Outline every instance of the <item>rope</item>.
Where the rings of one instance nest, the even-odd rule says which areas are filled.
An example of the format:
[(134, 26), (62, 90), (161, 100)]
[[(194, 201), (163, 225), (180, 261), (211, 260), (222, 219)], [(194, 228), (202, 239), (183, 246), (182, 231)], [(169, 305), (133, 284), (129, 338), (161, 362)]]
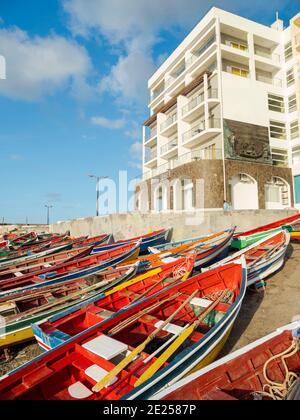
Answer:
[[(265, 363), (263, 371), (263, 375), (266, 383), (263, 388), (263, 391), (259, 391), (255, 393), (259, 395), (271, 398), (273, 400), (283, 400), (287, 397), (295, 383), (300, 376), (294, 372), (290, 372), (287, 366), (286, 359), (290, 358), (299, 351), (300, 347), (300, 343), (299, 339), (294, 339), (292, 345), (286, 350), (281, 353), (276, 355), (272, 357)], [(285, 380), (281, 383), (275, 382), (270, 379), (267, 372), (268, 366), (272, 361), (279, 358), (280, 358), (284, 368), (285, 372)]]

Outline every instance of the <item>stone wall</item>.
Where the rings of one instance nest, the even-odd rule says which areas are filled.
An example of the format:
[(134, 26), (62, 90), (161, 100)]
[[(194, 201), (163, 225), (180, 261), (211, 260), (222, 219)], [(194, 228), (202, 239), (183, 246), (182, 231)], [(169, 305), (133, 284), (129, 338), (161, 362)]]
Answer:
[(273, 222), (277, 220), (291, 216), (298, 212), (294, 210), (257, 210), (255, 211), (235, 211), (231, 212), (217, 211), (199, 211), (191, 213), (184, 212), (140, 213), (113, 214), (108, 216), (94, 217), (57, 223), (50, 226), (50, 231), (60, 233), (70, 230), (73, 236), (89, 235), (92, 236), (104, 233), (113, 233), (116, 239), (122, 239), (132, 237), (143, 234), (162, 228), (173, 227), (173, 240), (179, 240), (204, 235), (220, 231), (237, 225), (238, 231), (244, 231)]

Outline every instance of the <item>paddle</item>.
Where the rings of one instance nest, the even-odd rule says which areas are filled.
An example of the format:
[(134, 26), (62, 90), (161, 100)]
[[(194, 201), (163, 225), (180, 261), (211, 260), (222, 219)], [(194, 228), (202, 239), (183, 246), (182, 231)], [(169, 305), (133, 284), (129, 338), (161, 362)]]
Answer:
[(174, 319), (177, 315), (193, 298), (198, 292), (197, 290), (183, 302), (183, 304), (178, 307), (178, 309), (163, 322), (160, 327), (159, 327), (151, 333), (147, 339), (136, 348), (116, 366), (101, 380), (92, 388), (92, 392), (99, 392), (114, 378), (129, 364), (134, 360), (157, 335), (161, 331)]
[(151, 311), (152, 311), (160, 306), (164, 303), (168, 302), (174, 299), (180, 295), (180, 293), (178, 293), (161, 301), (157, 302), (151, 306), (144, 309), (136, 313), (119, 324), (110, 330), (109, 330), (107, 335), (112, 336), (116, 334), (131, 324), (137, 321), (141, 316), (145, 315)]
[(160, 368), (175, 352), (190, 335), (197, 329), (200, 324), (219, 303), (231, 293), (231, 289), (225, 289), (218, 299), (215, 301), (206, 309), (197, 316), (198, 319), (191, 324), (190, 326), (180, 333), (176, 339), (156, 361), (141, 375), (139, 379), (135, 382), (134, 387), (137, 387), (154, 375)]

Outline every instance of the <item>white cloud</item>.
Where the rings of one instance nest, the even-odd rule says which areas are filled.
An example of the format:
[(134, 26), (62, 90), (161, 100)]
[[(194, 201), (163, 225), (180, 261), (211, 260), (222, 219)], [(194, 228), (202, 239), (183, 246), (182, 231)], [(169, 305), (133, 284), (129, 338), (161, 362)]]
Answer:
[(87, 91), (86, 76), (91, 67), (90, 59), (85, 49), (76, 43), (56, 35), (45, 37), (31, 37), (25, 32), (17, 28), (11, 28), (9, 29), (0, 29), (0, 48), (1, 54), (6, 58), (7, 72), (7, 78), (4, 82), (0, 84), (0, 94), (11, 98), (15, 98), (27, 100), (38, 100), (46, 95), (53, 94), (56, 90), (71, 87), (80, 88), (81, 92)]
[(155, 60), (153, 56), (153, 47), (161, 40), (165, 33), (176, 33), (179, 41), (183, 36), (183, 30), (189, 29), (200, 20), (206, 11), (214, 5), (244, 15), (265, 17), (267, 12), (271, 20), (275, 10), (283, 7), (281, 0), (273, 0), (273, 2), (261, 2), (261, 0), (253, 0), (249, 2), (242, 2), (238, 0), (209, 0), (205, 1), (193, 0), (88, 0), (88, 7), (86, 0), (62, 0), (64, 8), (69, 17), (69, 26), (74, 34), (86, 36), (102, 36), (114, 47), (122, 47), (123, 53), (116, 64), (112, 66), (109, 72), (100, 82), (100, 90), (112, 93), (123, 104), (129, 101), (132, 106), (133, 102), (145, 104), (147, 97), (146, 81), (166, 55), (162, 54)]
[(110, 119), (100, 116), (94, 116), (96, 117), (92, 117), (91, 120), (92, 124), (101, 126), (106, 128), (113, 129), (119, 129), (123, 127), (125, 125), (126, 121), (123, 119), (116, 119), (114, 120)]

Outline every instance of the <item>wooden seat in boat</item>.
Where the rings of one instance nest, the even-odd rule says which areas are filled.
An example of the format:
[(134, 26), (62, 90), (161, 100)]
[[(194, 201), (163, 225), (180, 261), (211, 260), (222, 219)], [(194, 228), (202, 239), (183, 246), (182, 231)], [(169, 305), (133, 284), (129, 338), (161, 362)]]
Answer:
[(83, 348), (105, 359), (106, 360), (110, 360), (122, 353), (128, 351), (128, 346), (120, 341), (114, 339), (103, 334), (102, 334), (90, 341), (89, 341), (82, 345)]
[(85, 399), (93, 395), (93, 392), (82, 383), (79, 381), (78, 381), (68, 387), (68, 392), (71, 397), (75, 399), (79, 399), (80, 400)]

